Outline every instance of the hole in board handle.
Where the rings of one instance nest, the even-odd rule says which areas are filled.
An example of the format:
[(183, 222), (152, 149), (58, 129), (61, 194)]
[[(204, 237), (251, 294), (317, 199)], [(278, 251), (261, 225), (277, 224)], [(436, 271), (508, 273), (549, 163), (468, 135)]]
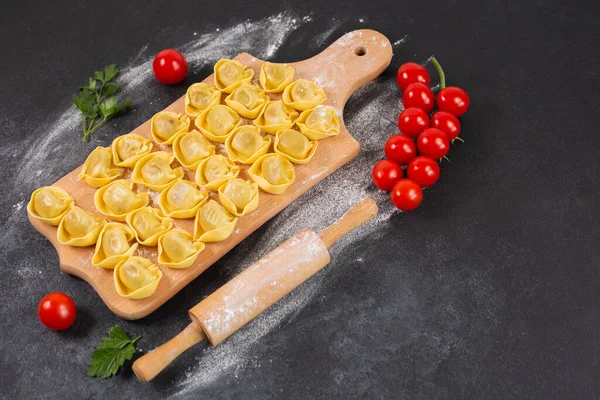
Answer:
[(358, 56), (363, 56), (367, 54), (367, 49), (363, 46), (361, 46), (354, 49), (354, 53)]

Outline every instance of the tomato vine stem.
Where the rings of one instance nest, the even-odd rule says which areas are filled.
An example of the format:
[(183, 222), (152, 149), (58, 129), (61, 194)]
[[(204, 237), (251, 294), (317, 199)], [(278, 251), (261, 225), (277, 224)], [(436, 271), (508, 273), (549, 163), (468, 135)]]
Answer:
[(437, 71), (439, 75), (440, 81), (440, 90), (445, 88), (446, 87), (445, 74), (440, 64), (435, 57), (436, 56), (430, 56), (429, 61), (433, 64)]

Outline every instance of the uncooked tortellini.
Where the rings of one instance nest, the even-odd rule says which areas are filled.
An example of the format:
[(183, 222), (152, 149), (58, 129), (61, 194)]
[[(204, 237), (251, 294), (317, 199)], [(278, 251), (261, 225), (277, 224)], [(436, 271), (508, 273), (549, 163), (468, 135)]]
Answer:
[(159, 192), (163, 190), (175, 181), (183, 178), (184, 174), (182, 167), (172, 169), (171, 165), (175, 157), (169, 153), (160, 151), (151, 153), (143, 157), (136, 164), (132, 173), (131, 179), (136, 183)]
[(143, 137), (136, 134), (131, 133), (115, 138), (112, 144), (112, 152), (114, 164), (120, 167), (124, 167), (133, 168), (136, 162), (145, 155), (151, 152), (153, 145), (151, 141)]
[(36, 189), (32, 194), (27, 207), (28, 213), (33, 217), (47, 224), (54, 226), (58, 225), (66, 214), (74, 205), (74, 200), (67, 192), (60, 188), (51, 186)]
[(207, 200), (208, 196), (207, 191), (199, 191), (195, 183), (185, 180), (178, 180), (172, 185), (160, 193), (159, 201), (159, 205), (164, 214), (169, 217), (176, 218), (193, 218), (199, 208)]
[(262, 137), (260, 128), (249, 125), (242, 125), (234, 130), (231, 135), (227, 138), (225, 144), (228, 156), (231, 160), (246, 164), (250, 164), (257, 160), (259, 157), (267, 153), (270, 147), (271, 141), (270, 136)]
[(231, 132), (242, 122), (241, 118), (234, 110), (227, 106), (223, 105), (216, 105), (205, 110), (196, 118), (195, 123), (196, 127), (209, 139), (215, 142), (224, 143)]
[(240, 179), (232, 179), (219, 188), (219, 199), (221, 203), (229, 212), (235, 216), (239, 216), (247, 214), (257, 209), (259, 203), (258, 188), (257, 184), (253, 182)]
[(247, 172), (263, 191), (273, 194), (280, 194), (295, 181), (295, 171), (293, 166), (289, 160), (278, 154), (269, 153), (263, 156), (256, 161)]
[(279, 154), (296, 164), (304, 164), (308, 163), (315, 153), (317, 146), (317, 141), (311, 141), (303, 134), (298, 131), (289, 129), (277, 132), (275, 140), (274, 149), (275, 153)]
[(158, 263), (168, 267), (181, 269), (190, 267), (197, 258), (200, 252), (205, 248), (205, 244), (200, 241), (194, 240), (192, 235), (186, 231), (181, 229), (173, 229), (159, 238), (158, 247)]
[(297, 124), (302, 133), (312, 140), (318, 140), (340, 134), (340, 123), (333, 107), (324, 105), (319, 105), (316, 108), (302, 112), (297, 121)]
[(214, 154), (215, 152), (215, 146), (210, 143), (201, 133), (196, 130), (195, 130), (178, 135), (173, 143), (172, 148), (176, 158), (185, 167), (191, 169), (196, 169), (200, 161)]
[(257, 117), (264, 106), (269, 99), (268, 95), (263, 90), (256, 86), (249, 84), (242, 84), (237, 88), (228, 96), (225, 99), (225, 103), (242, 117), (249, 119), (254, 119)]
[(266, 62), (262, 65), (259, 77), (260, 84), (267, 93), (277, 93), (281, 92), (293, 81), (295, 73), (294, 69), (286, 64), (278, 64)]
[(304, 111), (315, 107), (325, 102), (327, 98), (324, 91), (318, 86), (312, 82), (302, 79), (292, 83), (285, 88), (282, 97), (283, 102), (287, 105), (299, 111)]
[(216, 105), (220, 103), (221, 95), (220, 91), (212, 87), (205, 83), (194, 83), (188, 89), (185, 98), (185, 110), (187, 115), (193, 118), (195, 118), (203, 111), (209, 107)]
[(230, 93), (244, 83), (249, 83), (254, 75), (254, 71), (235, 60), (221, 59), (214, 65), (214, 76), (215, 86), (224, 93)]
[(210, 200), (199, 209), (195, 218), (194, 239), (204, 242), (217, 242), (227, 239), (232, 233), (238, 219), (232, 215), (222, 206), (214, 200)]
[(109, 184), (97, 190), (94, 196), (94, 204), (97, 210), (111, 219), (118, 221), (125, 221), (126, 215), (132, 211), (147, 206), (149, 202), (149, 197), (147, 193), (140, 192), (136, 194), (133, 190), (133, 182), (120, 179)]
[(268, 101), (261, 113), (253, 123), (258, 127), (266, 132), (274, 135), (277, 131), (285, 129), (290, 129), (295, 123), (298, 117), (298, 113), (292, 108), (287, 106), (280, 100), (276, 101)]
[(154, 115), (151, 120), (151, 133), (154, 140), (158, 143), (168, 145), (172, 144), (178, 134), (189, 130), (190, 124), (190, 119), (187, 115), (179, 114), (175, 112), (165, 111), (161, 111)]
[(92, 264), (96, 266), (110, 269), (114, 269), (118, 263), (133, 255), (139, 245), (135, 240), (135, 233), (129, 226), (114, 222), (105, 224), (99, 235), (96, 245), (95, 251), (92, 260)]
[(104, 219), (95, 215), (76, 206), (73, 206), (62, 219), (58, 227), (57, 236), (59, 243), (66, 244), (77, 247), (85, 247), (95, 244), (102, 228), (107, 223)]
[(83, 165), (79, 175), (79, 179), (84, 179), (87, 184), (94, 187), (100, 187), (106, 185), (121, 175), (121, 169), (113, 164), (112, 157), (112, 152), (110, 148), (98, 147), (91, 152)]
[(216, 190), (225, 182), (238, 176), (240, 169), (236, 164), (227, 158), (221, 155), (214, 155), (207, 158), (200, 163), (196, 171), (195, 178), (197, 184), (202, 187), (212, 190)]
[(113, 274), (116, 291), (120, 296), (132, 299), (142, 299), (150, 296), (155, 292), (162, 277), (162, 273), (158, 267), (149, 260), (145, 258), (133, 256), (126, 259), (117, 264)]
[(141, 209), (133, 211), (127, 215), (126, 222), (135, 231), (136, 240), (141, 244), (147, 246), (157, 246), (158, 238), (172, 228), (172, 219), (163, 215), (163, 214), (160, 210), (150, 207), (146, 207)]

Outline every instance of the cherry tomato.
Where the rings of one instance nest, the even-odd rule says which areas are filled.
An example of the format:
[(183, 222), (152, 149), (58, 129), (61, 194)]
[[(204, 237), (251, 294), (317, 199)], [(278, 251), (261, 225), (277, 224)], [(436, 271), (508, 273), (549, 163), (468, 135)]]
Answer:
[(382, 190), (389, 191), (398, 180), (403, 178), (403, 172), (400, 166), (396, 163), (392, 161), (388, 160), (381, 160), (375, 164), (372, 173), (373, 182), (378, 188)]
[(407, 165), (417, 154), (417, 149), (413, 139), (405, 135), (394, 135), (388, 139), (385, 145), (384, 151), (387, 159), (392, 161), (400, 165)]
[(416, 107), (421, 109), (428, 113), (433, 109), (435, 99), (432, 90), (426, 85), (422, 83), (411, 83), (406, 89), (403, 93), (402, 98), (402, 102), (405, 108)]
[(467, 93), (462, 89), (458, 87), (446, 87), (439, 92), (437, 96), (437, 106), (439, 110), (449, 112), (458, 117), (462, 116), (468, 109), (470, 104), (470, 99)]
[(401, 210), (408, 211), (414, 209), (420, 205), (422, 201), (422, 189), (416, 182), (411, 179), (402, 179), (395, 183), (391, 191), (391, 199), (394, 205)]
[(440, 173), (440, 168), (437, 162), (432, 158), (425, 156), (420, 156), (415, 158), (409, 163), (406, 171), (407, 177), (413, 180), (422, 187), (427, 187), (432, 185), (439, 179)]
[(397, 83), (400, 89), (404, 91), (410, 84), (419, 82), (429, 86), (430, 80), (430, 76), (428, 72), (422, 65), (413, 62), (409, 62), (400, 66), (397, 73)]
[(429, 123), (429, 118), (426, 112), (419, 108), (415, 107), (411, 107), (402, 111), (399, 116), (398, 121), (398, 126), (400, 131), (404, 134), (414, 139), (416, 139), (421, 132), (428, 127)]
[(166, 49), (159, 52), (155, 57), (152, 66), (155, 77), (160, 82), (164, 84), (175, 84), (183, 81), (187, 75), (188, 67), (187, 63), (183, 55), (175, 49)]
[(459, 137), (461, 127), (458, 118), (453, 114), (446, 111), (437, 111), (431, 118), (430, 123), (431, 127), (436, 128), (440, 130), (445, 133), (450, 141), (454, 140), (458, 135)]
[(54, 292), (45, 296), (40, 302), (38, 306), (38, 316), (41, 322), (48, 328), (58, 331), (67, 329), (72, 325), (76, 317), (76, 308), (72, 299), (66, 294), (59, 292)]
[(448, 153), (450, 145), (449, 140), (445, 133), (436, 128), (428, 128), (420, 134), (417, 140), (417, 147), (420, 155), (428, 156), (434, 159), (438, 159), (443, 157)]

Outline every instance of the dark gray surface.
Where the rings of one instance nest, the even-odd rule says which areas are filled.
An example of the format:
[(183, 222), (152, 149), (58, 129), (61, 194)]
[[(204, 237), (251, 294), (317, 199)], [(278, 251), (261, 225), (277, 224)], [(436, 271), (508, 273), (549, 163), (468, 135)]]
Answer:
[[(154, 314), (138, 322), (123, 322), (110, 313), (87, 283), (58, 272), (58, 260), (52, 246), (27, 223), (23, 202), (37, 186), (48, 184), (80, 164), (94, 145), (107, 145), (116, 135), (130, 130), (183, 93), (186, 84), (168, 88), (149, 82), (148, 90), (156, 95), (155, 105), (144, 104), (99, 132), (92, 144), (81, 144), (78, 128), (66, 133), (63, 147), (50, 150), (39, 177), (16, 181), (28, 148), (39, 142), (40, 129), (68, 107), (71, 93), (94, 70), (112, 61), (125, 65), (148, 42), (147, 54), (189, 41), (192, 33), (214, 30), (249, 18), (254, 21), (288, 8), (301, 17), (312, 12), (313, 21), (290, 35), (275, 56), (275, 60), (305, 59), (325, 47), (310, 39), (330, 28), (332, 16), (344, 21), (331, 37), (362, 26), (379, 30), (393, 39), (409, 34), (409, 41), (396, 51), (393, 67), (408, 59), (420, 61), (435, 52), (453, 81), (471, 94), (472, 106), (463, 123), (466, 142), (443, 168), (443, 178), (426, 195), (425, 203), (415, 212), (395, 215), (371, 235), (337, 253), (329, 269), (308, 286), (318, 294), (308, 298), (298, 312), (286, 312), (285, 307), (302, 301), (302, 293), (289, 297), (269, 313), (283, 314), (276, 326), (224, 372), (184, 393), (180, 397), (259, 398), (595, 398), (600, 396), (599, 372), (600, 240), (598, 201), (599, 183), (598, 4), (591, 1), (506, 2), (466, 1), (365, 1), (351, 6), (317, 1), (295, 2), (189, 2), (186, 6), (168, 3), (111, 1), (102, 4), (58, 1), (44, 3), (16, 2), (0, 14), (1, 137), (0, 262), (1, 327), (0, 332), (0, 398), (159, 398), (180, 393), (188, 370), (214, 351), (201, 346), (189, 351), (153, 383), (140, 384), (127, 368), (117, 377), (104, 381), (85, 377), (88, 355), (108, 327), (118, 322), (130, 333), (144, 335), (140, 347), (150, 349), (170, 338), (188, 323), (185, 311), (231, 277), (228, 263), (239, 262), (250, 249), (274, 246), (265, 233), (285, 216), (274, 219)], [(74, 327), (63, 333), (48, 332), (36, 319), (37, 301), (49, 291), (64, 291), (74, 297), (79, 313)], [(347, 123), (365, 103), (351, 98), (345, 112)], [(241, 336), (221, 346), (241, 345), (245, 337)], [(207, 75), (204, 68), (186, 82)], [(390, 68), (382, 79), (394, 79)]]

